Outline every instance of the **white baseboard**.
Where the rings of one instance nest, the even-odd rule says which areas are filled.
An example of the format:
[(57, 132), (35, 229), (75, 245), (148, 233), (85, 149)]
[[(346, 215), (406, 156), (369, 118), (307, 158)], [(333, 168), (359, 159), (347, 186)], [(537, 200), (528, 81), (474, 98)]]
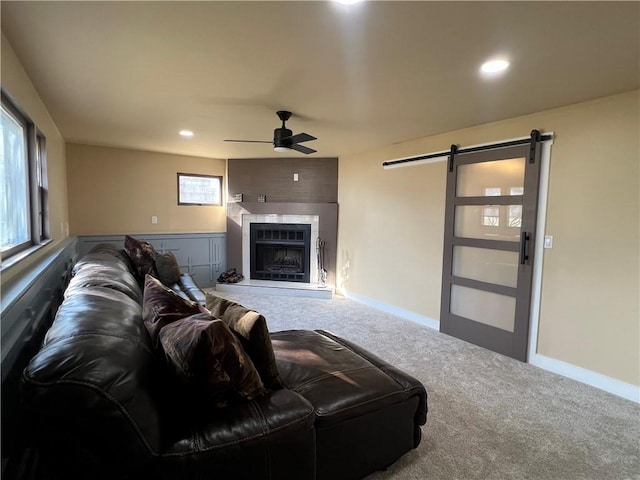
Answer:
[[(621, 381), (568, 363), (538, 354), (533, 354), (528, 363), (543, 369), (589, 385), (640, 404), (640, 387), (630, 384)], [(346, 297), (360, 303), (385, 312), (439, 331), (439, 320), (434, 319), (375, 300), (358, 294), (348, 293)]]
[(640, 387), (626, 383), (608, 376), (595, 372), (555, 359), (538, 354), (534, 354), (529, 360), (530, 364), (537, 366), (541, 368), (603, 390), (636, 403), (640, 403)]
[(422, 325), (439, 331), (439, 321), (428, 317), (381, 302), (358, 294), (348, 293), (346, 297), (360, 303), (385, 312)]

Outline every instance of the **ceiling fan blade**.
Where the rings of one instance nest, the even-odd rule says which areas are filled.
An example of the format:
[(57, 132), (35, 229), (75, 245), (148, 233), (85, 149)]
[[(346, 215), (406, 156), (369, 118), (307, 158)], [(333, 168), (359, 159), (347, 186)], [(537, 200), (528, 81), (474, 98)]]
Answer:
[(226, 142), (230, 142), (249, 143), (262, 143), (271, 144), (274, 142), (270, 141), (266, 141), (250, 140), (242, 140), (228, 139), (223, 140)]
[(305, 146), (299, 145), (295, 143), (291, 144), (290, 147), (288, 147), (299, 152), (306, 154), (316, 153), (317, 151), (313, 149), (309, 148)]
[(287, 138), (286, 139), (287, 141), (291, 141), (293, 144), (300, 143), (313, 140), (316, 140), (316, 137), (314, 137), (306, 133), (300, 133)]

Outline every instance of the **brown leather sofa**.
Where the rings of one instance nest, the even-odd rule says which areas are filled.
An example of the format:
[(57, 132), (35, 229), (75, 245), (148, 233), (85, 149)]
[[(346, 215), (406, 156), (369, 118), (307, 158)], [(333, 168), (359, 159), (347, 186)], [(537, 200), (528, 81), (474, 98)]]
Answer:
[[(78, 261), (63, 302), (41, 348), (23, 373), (22, 400), (34, 446), (39, 452), (48, 479), (285, 479), (359, 479), (388, 465), (419, 444), (427, 410), (425, 389), (418, 381), (348, 341), (324, 331), (285, 331), (270, 334), (282, 385), (251, 401), (235, 402), (223, 408), (210, 407), (185, 397), (155, 354), (141, 317), (143, 293), (125, 252), (103, 246)], [(203, 295), (188, 276), (182, 276), (175, 290), (202, 303)]]

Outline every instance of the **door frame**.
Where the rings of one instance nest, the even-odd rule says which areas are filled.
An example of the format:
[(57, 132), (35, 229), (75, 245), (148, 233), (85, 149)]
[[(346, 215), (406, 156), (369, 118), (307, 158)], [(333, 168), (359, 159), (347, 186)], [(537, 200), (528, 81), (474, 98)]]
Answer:
[(551, 151), (555, 137), (554, 132), (548, 132), (549, 139), (541, 141), (540, 164), (540, 174), (538, 196), (537, 226), (536, 224), (537, 233), (534, 245), (534, 259), (532, 284), (530, 314), (529, 337), (527, 352), (527, 363), (532, 363), (533, 357), (537, 354), (540, 312), (543, 269), (544, 257), (544, 241), (546, 234), (546, 224), (551, 156)]

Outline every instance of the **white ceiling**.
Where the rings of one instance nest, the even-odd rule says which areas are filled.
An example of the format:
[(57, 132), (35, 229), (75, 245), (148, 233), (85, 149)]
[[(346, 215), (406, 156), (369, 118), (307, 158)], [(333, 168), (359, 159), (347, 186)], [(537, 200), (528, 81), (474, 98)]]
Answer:
[[(279, 124), (275, 111), (283, 108), (295, 114), (286, 125), (296, 133), (304, 131), (319, 139), (305, 144), (319, 151), (314, 156), (338, 156), (640, 88), (640, 2), (370, 2), (348, 7), (327, 2), (181, 2), (21, 2), (1, 1), (2, 29), (67, 141), (220, 158), (278, 157), (268, 145), (227, 143), (224, 138), (270, 140)], [(477, 70), (482, 62), (497, 55), (509, 58), (512, 67), (505, 75), (491, 79), (482, 78)], [(195, 136), (189, 140), (177, 136), (180, 129), (193, 129)]]

